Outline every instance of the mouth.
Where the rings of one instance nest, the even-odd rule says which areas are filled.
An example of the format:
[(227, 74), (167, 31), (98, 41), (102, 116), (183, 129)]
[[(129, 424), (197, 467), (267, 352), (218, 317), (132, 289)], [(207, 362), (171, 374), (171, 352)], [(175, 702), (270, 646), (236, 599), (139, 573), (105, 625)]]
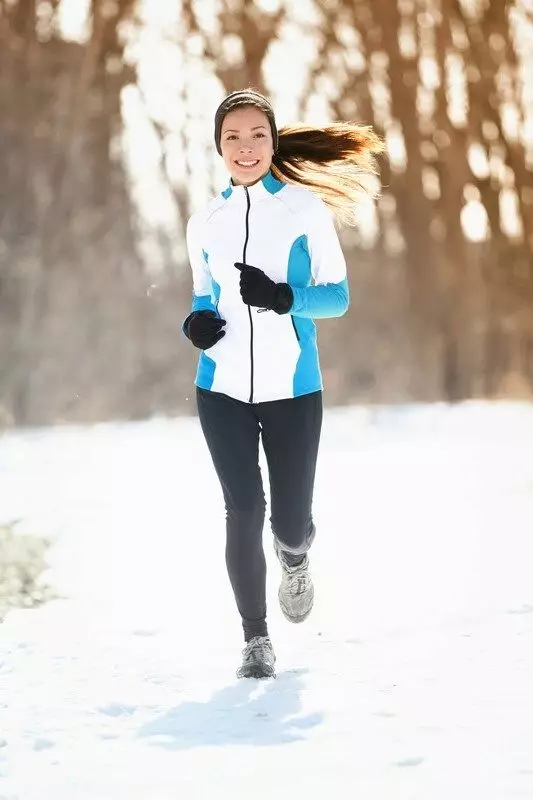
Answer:
[(235, 162), (240, 168), (247, 169), (252, 169), (258, 165), (259, 161), (260, 160), (238, 160)]

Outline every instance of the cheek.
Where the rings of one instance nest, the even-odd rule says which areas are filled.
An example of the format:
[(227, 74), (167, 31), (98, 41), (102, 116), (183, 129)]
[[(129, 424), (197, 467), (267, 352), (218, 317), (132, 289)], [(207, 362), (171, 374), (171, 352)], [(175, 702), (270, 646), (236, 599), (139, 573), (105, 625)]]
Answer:
[(271, 140), (261, 141), (260, 149), (261, 155), (265, 157), (269, 157), (273, 155), (273, 144)]
[(233, 152), (232, 148), (227, 146), (228, 145), (224, 145), (224, 147), (222, 147), (222, 156), (224, 160), (226, 163), (230, 163), (233, 159)]

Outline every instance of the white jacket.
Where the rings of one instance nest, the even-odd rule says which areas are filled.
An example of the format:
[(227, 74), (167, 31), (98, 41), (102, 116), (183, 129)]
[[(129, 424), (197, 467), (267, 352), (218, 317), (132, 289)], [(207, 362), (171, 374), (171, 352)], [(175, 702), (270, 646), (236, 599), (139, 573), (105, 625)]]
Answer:
[[(316, 327), (312, 319), (341, 316), (348, 309), (349, 297), (345, 260), (329, 209), (319, 197), (306, 188), (280, 182), (269, 172), (262, 180), (249, 187), (231, 185), (208, 204), (207, 208), (192, 215), (187, 226), (187, 245), (193, 280), (192, 311), (213, 310), (226, 321), (225, 336), (213, 346), (200, 354), (195, 384), (202, 388), (223, 393), (242, 401), (255, 403), (293, 397), (323, 389), (317, 346)], [(294, 301), (287, 315), (245, 306), (240, 294), (240, 273), (234, 262), (240, 262), (260, 268), (274, 281), (288, 283), (293, 290)]]

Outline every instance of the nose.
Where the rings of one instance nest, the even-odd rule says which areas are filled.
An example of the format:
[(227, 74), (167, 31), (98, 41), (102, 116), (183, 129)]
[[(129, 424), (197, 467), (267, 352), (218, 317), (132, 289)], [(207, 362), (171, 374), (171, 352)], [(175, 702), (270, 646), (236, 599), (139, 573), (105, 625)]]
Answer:
[(240, 149), (241, 152), (247, 152), (247, 153), (251, 152), (252, 148), (250, 144), (247, 140), (245, 140), (241, 142)]

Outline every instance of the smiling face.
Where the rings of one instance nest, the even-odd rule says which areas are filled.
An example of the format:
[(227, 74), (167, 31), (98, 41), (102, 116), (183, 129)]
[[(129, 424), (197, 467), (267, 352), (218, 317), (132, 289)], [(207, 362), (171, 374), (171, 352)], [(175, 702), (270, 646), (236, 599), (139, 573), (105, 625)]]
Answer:
[(251, 106), (236, 109), (228, 113), (225, 117), (222, 124), (220, 143), (223, 157), (226, 167), (230, 173), (234, 183), (238, 185), (250, 185), (256, 182), (268, 172), (271, 164), (273, 153), (273, 141), (269, 121), (265, 113), (259, 109)]

